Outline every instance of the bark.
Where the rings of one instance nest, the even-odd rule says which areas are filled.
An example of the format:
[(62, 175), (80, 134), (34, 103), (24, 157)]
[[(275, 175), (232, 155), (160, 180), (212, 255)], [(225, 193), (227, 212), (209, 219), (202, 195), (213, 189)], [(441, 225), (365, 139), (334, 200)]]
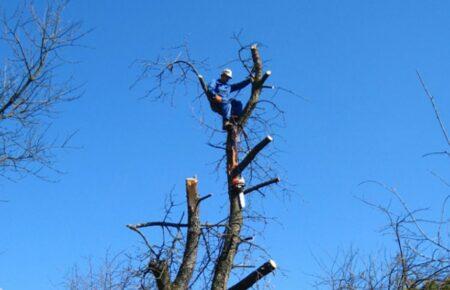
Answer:
[(244, 108), (243, 113), (239, 120), (239, 124), (241, 125), (241, 128), (243, 128), (250, 117), (259, 99), (260, 94), (266, 80), (271, 74), (270, 70), (263, 74), (263, 67), (262, 60), (260, 56), (258, 48), (257, 48), (256, 44), (251, 47), (252, 60), (253, 60), (254, 81), (252, 83), (251, 95), (245, 107)]
[(195, 178), (187, 178), (186, 183), (187, 211), (188, 211), (188, 230), (186, 243), (182, 263), (172, 286), (173, 290), (187, 289), (195, 268), (198, 249), (199, 239), (201, 232), (201, 227), (199, 215), (199, 198), (197, 185), (199, 181)]
[(149, 270), (151, 271), (155, 278), (158, 289), (159, 290), (171, 290), (170, 274), (169, 271), (168, 266), (166, 261), (152, 260), (149, 264)]
[(240, 240), (239, 238), (243, 220), (242, 215), (241, 209), (238, 200), (237, 195), (230, 195), (230, 217), (228, 222), (228, 226), (225, 232), (224, 237), (223, 246), (215, 268), (212, 286), (212, 289), (217, 290), (222, 290), (226, 288), (230, 273), (234, 258), (236, 254)]
[(242, 212), (239, 203), (238, 195), (232, 184), (232, 177), (231, 173), (237, 166), (237, 135), (238, 133), (236, 128), (229, 131), (227, 137), (227, 144), (226, 151), (227, 155), (228, 181), (228, 191), (230, 206), (228, 223), (223, 238), (223, 245), (214, 270), (214, 275), (212, 285), (212, 289), (217, 290), (225, 290), (227, 285), (234, 258), (236, 254), (240, 240), (240, 233), (243, 221)]
[(201, 227), (199, 209), (200, 198), (199, 198), (197, 185), (199, 181), (195, 178), (188, 178), (186, 181), (186, 193), (188, 220), (187, 224), (162, 222), (152, 222), (133, 225), (128, 225), (129, 228), (134, 230), (140, 233), (137, 228), (152, 226), (176, 227), (178, 228), (187, 226), (187, 237), (182, 261), (174, 281), (171, 283), (170, 270), (167, 261), (155, 259), (151, 260), (148, 266), (149, 269), (155, 278), (157, 286), (159, 290), (183, 290), (188, 289), (190, 280), (191, 280), (195, 268), (198, 250), (199, 240), (201, 232)]
[(238, 165), (234, 167), (233, 171), (231, 173), (232, 176), (236, 176), (242, 173), (245, 168), (251, 163), (259, 152), (266, 146), (271, 142), (274, 140), (271, 136), (267, 136), (253, 148), (250, 151)]
[(255, 283), (268, 274), (275, 270), (277, 266), (275, 262), (273, 260), (269, 260), (269, 261), (265, 263), (256, 270), (251, 273), (242, 280), (233, 286), (228, 289), (231, 290), (243, 290), (248, 289), (254, 285)]

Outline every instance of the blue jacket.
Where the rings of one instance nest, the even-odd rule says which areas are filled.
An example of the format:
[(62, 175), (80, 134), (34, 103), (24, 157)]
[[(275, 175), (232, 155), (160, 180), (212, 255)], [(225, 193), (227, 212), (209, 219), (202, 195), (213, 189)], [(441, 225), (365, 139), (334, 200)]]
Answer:
[(230, 93), (234, 92), (235, 91), (240, 90), (247, 86), (247, 85), (251, 83), (251, 79), (249, 78), (241, 82), (233, 84), (226, 84), (222, 83), (219, 79), (213, 81), (209, 84), (208, 89), (212, 96), (209, 97), (211, 97), (214, 95), (218, 95), (222, 97), (222, 101), (224, 102), (228, 102), (230, 97)]

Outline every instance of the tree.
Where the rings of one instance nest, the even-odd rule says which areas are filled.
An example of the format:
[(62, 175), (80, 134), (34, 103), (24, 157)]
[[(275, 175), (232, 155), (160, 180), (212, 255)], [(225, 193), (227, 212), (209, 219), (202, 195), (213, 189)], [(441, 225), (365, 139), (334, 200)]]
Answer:
[[(379, 211), (386, 217), (387, 223), (382, 231), (394, 239), (395, 249), (392, 253), (384, 253), (384, 259), (369, 257), (362, 257), (358, 252), (352, 249), (328, 263), (321, 263), (324, 273), (318, 277), (316, 288), (339, 289), (404, 289), (417, 290), (450, 289), (450, 226), (450, 219), (446, 210), (448, 206), (449, 194), (444, 199), (439, 210), (431, 211), (423, 208), (411, 209), (400, 193), (394, 188), (377, 181), (369, 181), (362, 184), (375, 184), (392, 195), (394, 200), (384, 204), (363, 199), (365, 204)], [(435, 99), (426, 86), (419, 72), (416, 72), (420, 83), (432, 106), (434, 114), (437, 120), (446, 145), (446, 149), (428, 153), (422, 156), (437, 156), (450, 157), (449, 152), (450, 143), (444, 122), (440, 114)], [(444, 178), (432, 172), (446, 188), (450, 187), (450, 183)], [(440, 216), (437, 219), (432, 215), (436, 213)]]
[[(259, 222), (265, 223), (271, 218), (266, 215), (252, 211), (245, 205), (245, 197), (266, 187), (279, 182), (279, 178), (274, 176), (272, 167), (264, 165), (262, 159), (271, 162), (270, 155), (262, 156), (262, 151), (274, 140), (268, 133), (271, 124), (265, 113), (283, 114), (273, 101), (261, 99), (262, 90), (275, 88), (265, 84), (272, 72), (263, 70), (263, 64), (258, 45), (242, 45), (237, 36), (238, 47), (238, 61), (247, 72), (252, 80), (250, 94), (242, 114), (235, 122), (231, 129), (226, 131), (225, 143), (221, 134), (219, 143), (209, 145), (225, 153), (218, 163), (217, 168), (225, 161), (224, 169), (227, 182), (228, 202), (228, 216), (213, 223), (205, 222), (200, 213), (200, 207), (212, 194), (203, 195), (199, 193), (197, 177), (186, 178), (186, 215), (182, 214), (174, 220), (174, 210), (177, 206), (170, 197), (163, 220), (159, 221), (130, 224), (126, 227), (139, 234), (149, 251), (140, 257), (145, 263), (133, 274), (140, 279), (141, 289), (156, 288), (162, 290), (187, 289), (193, 287), (204, 289), (249, 289), (262, 278), (276, 269), (276, 263), (270, 259), (252, 272), (247, 272), (252, 265), (246, 263), (252, 251), (260, 250), (264, 252), (264, 248), (254, 243), (253, 238), (255, 230), (250, 223)], [(200, 71), (204, 63), (192, 60), (185, 46), (180, 46), (184, 52), (171, 58), (158, 57), (155, 61), (142, 60), (138, 62), (143, 69), (138, 81), (144, 81), (150, 78), (154, 80), (156, 85), (147, 92), (156, 99), (173, 98), (177, 86), (186, 84), (193, 80), (197, 82), (201, 92), (200, 96), (207, 96), (211, 94)], [(230, 287), (228, 282), (231, 274), (238, 269), (243, 269), (247, 275), (241, 281)], [(155, 238), (149, 239), (143, 231), (146, 228), (161, 229), (161, 241), (158, 245)], [(236, 187), (232, 180), (243, 174), (252, 186), (245, 188)], [(213, 134), (222, 132), (214, 128), (208, 127)], [(244, 261), (240, 264), (236, 263), (236, 256)], [(268, 104), (273, 109), (266, 109)]]
[(5, 15), (1, 18), (2, 34), (0, 41), (0, 48), (3, 58), (2, 68), (0, 74), (0, 174), (4, 177), (14, 180), (28, 174), (43, 177), (42, 169), (49, 169), (56, 170), (53, 165), (55, 160), (54, 150), (58, 148), (64, 148), (67, 144), (68, 139), (59, 142), (49, 139), (49, 130), (52, 120), (56, 115), (56, 108), (62, 103), (72, 101), (78, 97), (77, 88), (73, 85), (72, 78), (64, 78), (62, 69), (71, 61), (64, 59), (64, 52), (70, 48), (78, 45), (77, 42), (85, 33), (81, 31), (81, 23), (64, 21), (62, 15), (67, 2), (52, 1), (44, 11), (39, 11), (33, 6), (29, 4), (22, 5), (10, 16)]

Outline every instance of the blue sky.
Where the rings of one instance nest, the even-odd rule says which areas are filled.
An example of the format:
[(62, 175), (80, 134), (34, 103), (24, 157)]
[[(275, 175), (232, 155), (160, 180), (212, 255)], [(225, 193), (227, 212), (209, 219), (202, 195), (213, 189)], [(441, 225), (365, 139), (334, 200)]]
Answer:
[[(129, 89), (138, 72), (129, 66), (136, 58), (155, 58), (162, 49), (188, 40), (193, 58), (207, 58), (212, 70), (204, 73), (208, 80), (216, 76), (222, 64), (235, 57), (237, 46), (229, 37), (242, 29), (244, 42), (256, 40), (265, 44), (262, 54), (273, 73), (271, 83), (283, 85), (309, 98), (310, 103), (282, 93), (275, 100), (285, 112), (287, 125), (278, 132), (283, 138), (274, 142), (282, 151), (278, 158), (296, 192), (287, 200), (280, 194), (269, 194), (264, 202), (267, 210), (282, 223), (269, 226), (262, 241), (286, 275), (276, 274), (271, 280), (276, 289), (309, 289), (313, 274), (321, 271), (314, 257), (324, 258), (352, 245), (367, 253), (389, 245), (390, 237), (382, 237), (378, 232), (384, 221), (380, 215), (361, 203), (355, 196), (366, 194), (375, 199), (386, 200), (390, 196), (378, 188), (357, 185), (364, 180), (378, 180), (396, 187), (412, 206), (437, 206), (445, 196), (445, 189), (428, 171), (433, 170), (443, 175), (448, 174), (448, 161), (438, 158), (421, 158), (422, 154), (443, 149), (445, 144), (429, 103), (423, 93), (415, 73), (419, 69), (437, 100), (446, 121), (450, 125), (450, 61), (450, 3), (442, 1), (134, 1), (77, 0), (70, 3), (66, 12), (66, 18), (83, 20), (85, 29), (95, 28), (82, 42), (90, 47), (70, 52), (70, 56), (82, 62), (67, 69), (81, 83), (86, 82), (84, 95), (80, 100), (65, 106), (53, 129), (62, 133), (80, 129), (73, 142), (83, 148), (60, 154), (58, 167), (66, 172), (56, 184), (32, 178), (13, 183), (4, 180), (0, 183), (1, 197), (10, 201), (0, 205), (0, 224), (3, 234), (0, 240), (0, 287), (6, 290), (25, 289), (54, 289), (71, 266), (89, 256), (101, 258), (107, 249), (114, 251), (130, 249), (139, 244), (138, 237), (125, 228), (124, 224), (160, 219), (165, 196), (173, 187), (182, 198), (184, 178), (198, 174), (201, 193), (215, 192), (210, 208), (203, 209), (205, 218), (225, 200), (222, 183), (216, 179), (211, 162), (219, 158), (219, 153), (206, 145), (208, 137), (191, 113), (193, 95), (176, 95), (175, 106), (141, 100), (145, 83), (133, 91)], [(0, 4), (8, 12), (16, 6), (15, 0)], [(245, 77), (244, 71), (234, 64), (236, 78)], [(35, 1), (40, 8), (47, 1)]]

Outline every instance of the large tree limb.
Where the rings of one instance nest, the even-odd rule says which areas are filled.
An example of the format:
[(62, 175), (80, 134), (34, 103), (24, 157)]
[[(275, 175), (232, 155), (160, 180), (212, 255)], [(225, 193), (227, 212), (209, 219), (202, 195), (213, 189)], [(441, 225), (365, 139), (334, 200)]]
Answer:
[(260, 80), (262, 76), (262, 59), (261, 59), (257, 45), (258, 44), (253, 44), (251, 47), (251, 54), (254, 66), (253, 65), (253, 70), (255, 74), (255, 78), (258, 80)]
[[(132, 230), (148, 227), (163, 227), (180, 229), (181, 228), (185, 228), (189, 227), (189, 224), (185, 223), (178, 223), (161, 221), (158, 221), (154, 222), (149, 222), (132, 225), (134, 224), (130, 224), (126, 226)], [(211, 224), (206, 222), (206, 223), (201, 224), (201, 228), (223, 227), (225, 226), (225, 225), (221, 223), (217, 223)]]
[(233, 177), (238, 175), (242, 173), (245, 168), (251, 163), (259, 152), (266, 146), (271, 142), (274, 140), (271, 136), (266, 136), (263, 140), (258, 143), (255, 147), (251, 149), (247, 155), (244, 158), (237, 166), (232, 172), (231, 174)]
[(195, 178), (188, 178), (186, 181), (186, 194), (187, 200), (188, 222), (189, 227), (188, 228), (187, 238), (182, 262), (172, 286), (172, 290), (179, 289), (187, 289), (191, 278), (193, 274), (196, 262), (201, 228), (199, 214), (199, 209), (198, 205), (199, 201), (198, 188), (197, 189), (198, 180)]
[(240, 236), (239, 237), (243, 221), (242, 213), (237, 196), (234, 194), (229, 194), (230, 204), (230, 212), (228, 224), (223, 237), (223, 245), (215, 266), (212, 287), (213, 290), (222, 290), (226, 289), (227, 284), (232, 267), (234, 258), (237, 252), (238, 246), (241, 241)]
[(252, 84), (251, 96), (245, 106), (242, 114), (239, 120), (239, 122), (242, 128), (248, 120), (252, 113), (259, 99), (260, 94), (265, 82), (271, 74), (271, 71), (267, 71), (264, 75), (263, 70), (262, 60), (258, 49), (256, 44), (251, 46), (251, 52), (253, 64), (254, 80)]
[(222, 290), (226, 289), (227, 283), (229, 278), (233, 263), (240, 241), (240, 233), (243, 222), (242, 210), (239, 204), (238, 195), (235, 194), (235, 189), (233, 185), (233, 177), (231, 173), (234, 171), (237, 166), (237, 141), (238, 135), (235, 129), (228, 131), (226, 148), (227, 160), (228, 193), (230, 205), (229, 210), (228, 223), (223, 236), (223, 243), (221, 247), (219, 256), (216, 261), (211, 289), (216, 290)]
[(277, 265), (276, 264), (273, 260), (269, 260), (269, 261), (260, 266), (260, 267), (251, 273), (242, 280), (233, 286), (228, 289), (229, 290), (245, 290), (250, 288), (251, 287), (262, 278), (276, 269)]

